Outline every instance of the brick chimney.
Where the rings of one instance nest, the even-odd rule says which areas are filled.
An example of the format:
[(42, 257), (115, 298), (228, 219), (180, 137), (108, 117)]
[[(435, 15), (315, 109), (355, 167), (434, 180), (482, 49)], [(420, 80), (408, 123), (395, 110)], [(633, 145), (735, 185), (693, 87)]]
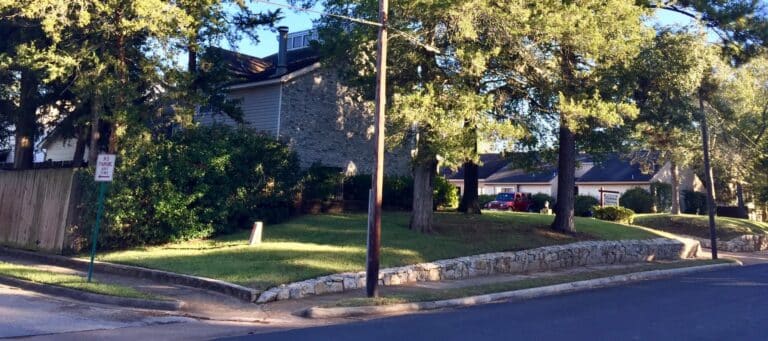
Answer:
[(287, 67), (288, 63), (287, 59), (288, 39), (287, 39), (289, 28), (286, 26), (279, 26), (278, 29), (278, 34), (279, 48), (277, 58), (277, 65), (275, 73), (277, 75), (282, 75), (287, 73)]

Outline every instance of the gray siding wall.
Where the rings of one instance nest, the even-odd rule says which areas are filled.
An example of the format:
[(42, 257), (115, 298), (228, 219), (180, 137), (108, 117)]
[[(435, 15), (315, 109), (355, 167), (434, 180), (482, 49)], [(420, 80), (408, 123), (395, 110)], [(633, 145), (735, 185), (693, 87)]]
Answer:
[[(264, 132), (274, 136), (278, 135), (277, 134), (280, 94), (280, 84), (264, 86), (246, 89), (234, 90), (230, 95), (231, 98), (240, 100), (240, 106), (243, 113), (244, 124), (249, 127), (257, 131)], [(200, 124), (209, 125), (216, 123), (221, 124), (236, 125), (235, 121), (224, 115), (207, 113), (202, 113), (197, 116), (197, 120)]]
[[(373, 103), (364, 100), (357, 92), (341, 84), (334, 69), (323, 68), (314, 72), (295, 78), (284, 85), (282, 97), (280, 138), (285, 140), (297, 151), (303, 167), (307, 167), (313, 163), (318, 162), (327, 166), (341, 167), (349, 174), (370, 174), (373, 168), (374, 158), (374, 130)], [(403, 147), (392, 150), (385, 155), (385, 172), (389, 174), (410, 174), (410, 152)]]

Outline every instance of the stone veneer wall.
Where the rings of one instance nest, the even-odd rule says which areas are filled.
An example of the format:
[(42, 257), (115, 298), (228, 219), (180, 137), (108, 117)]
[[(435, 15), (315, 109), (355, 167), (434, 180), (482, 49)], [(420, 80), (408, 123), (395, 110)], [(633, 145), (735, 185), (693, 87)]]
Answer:
[[(768, 235), (743, 235), (727, 241), (718, 240), (718, 250), (733, 252), (751, 252), (768, 250)], [(690, 237), (699, 241), (702, 247), (711, 248), (711, 241), (707, 239), (695, 237)]]
[[(280, 124), (280, 138), (286, 140), (298, 153), (303, 167), (307, 167), (316, 162), (329, 166), (340, 167), (350, 174), (370, 174), (373, 167), (374, 157), (374, 127), (373, 104), (363, 99), (357, 91), (341, 84), (334, 69), (322, 68), (308, 74), (297, 77), (283, 85)], [(410, 154), (407, 148), (398, 148), (385, 154), (385, 173), (404, 175), (410, 173)]]
[[(519, 273), (554, 270), (582, 266), (636, 263), (657, 260), (674, 260), (695, 257), (699, 249), (699, 243), (693, 240), (687, 241), (659, 238), (661, 239), (618, 241), (588, 241), (564, 245), (550, 246), (514, 252), (502, 252), (463, 257), (381, 270), (379, 276), (380, 285), (388, 286), (416, 282), (463, 279), (496, 274)], [(256, 303), (264, 303), (277, 300), (296, 299), (312, 295), (341, 292), (365, 287), (366, 279), (365, 272), (358, 272), (325, 276), (272, 288), (262, 293)]]

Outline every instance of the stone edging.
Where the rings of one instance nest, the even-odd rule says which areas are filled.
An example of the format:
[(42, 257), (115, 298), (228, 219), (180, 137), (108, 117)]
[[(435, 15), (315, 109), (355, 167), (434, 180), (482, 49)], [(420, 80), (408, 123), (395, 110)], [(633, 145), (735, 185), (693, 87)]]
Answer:
[(739, 262), (728, 263), (664, 270), (657, 270), (620, 275), (588, 280), (527, 289), (438, 301), (398, 304), (383, 306), (343, 307), (330, 308), (312, 307), (301, 312), (302, 316), (310, 318), (335, 318), (356, 317), (370, 315), (392, 314), (446, 308), (463, 307), (482, 304), (503, 300), (522, 300), (605, 287), (618, 285), (631, 282), (656, 279), (702, 271), (706, 271), (735, 266), (742, 266)]
[[(385, 286), (417, 282), (463, 279), (505, 273), (521, 273), (535, 271), (547, 271), (580, 266), (639, 263), (651, 260), (676, 260), (695, 257), (699, 249), (699, 243), (689, 239), (676, 239), (658, 238), (646, 240), (602, 241), (587, 241), (563, 245), (549, 246), (514, 252), (502, 252), (463, 257), (381, 270), (379, 274), (379, 284)], [(257, 303), (303, 298), (307, 296), (341, 292), (365, 287), (365, 272), (357, 272), (325, 276), (271, 288), (263, 292), (258, 298)]]
[[(727, 241), (718, 240), (718, 249), (723, 251), (734, 252), (751, 252), (768, 250), (768, 235), (753, 234), (749, 235), (742, 235)], [(711, 248), (711, 243), (710, 239), (690, 236), (685, 236), (697, 240), (698, 240), (703, 248)]]
[(184, 302), (176, 300), (157, 300), (132, 298), (112, 296), (82, 291), (69, 288), (43, 284), (10, 277), (0, 276), (0, 284), (16, 287), (26, 290), (59, 297), (65, 297), (85, 302), (143, 309), (174, 311), (180, 310), (184, 306)]
[[(260, 291), (256, 289), (246, 287), (214, 279), (145, 268), (97, 261), (94, 264), (94, 271), (126, 276), (141, 278), (146, 278), (162, 282), (171, 283), (218, 292), (250, 302), (254, 302), (259, 297)], [(0, 246), (0, 254), (5, 254), (19, 258), (36, 260), (42, 262), (71, 268), (84, 269), (88, 267), (88, 261), (80, 259), (21, 250), (4, 247)]]

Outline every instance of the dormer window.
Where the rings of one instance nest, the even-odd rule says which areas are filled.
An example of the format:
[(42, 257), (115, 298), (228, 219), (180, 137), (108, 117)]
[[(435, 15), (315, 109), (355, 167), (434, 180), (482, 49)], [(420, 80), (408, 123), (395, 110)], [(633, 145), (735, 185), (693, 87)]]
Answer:
[(308, 47), (310, 46), (310, 42), (314, 40), (318, 40), (318, 35), (317, 31), (313, 30), (306, 30), (287, 34), (288, 38), (287, 45), (288, 50), (295, 50)]

